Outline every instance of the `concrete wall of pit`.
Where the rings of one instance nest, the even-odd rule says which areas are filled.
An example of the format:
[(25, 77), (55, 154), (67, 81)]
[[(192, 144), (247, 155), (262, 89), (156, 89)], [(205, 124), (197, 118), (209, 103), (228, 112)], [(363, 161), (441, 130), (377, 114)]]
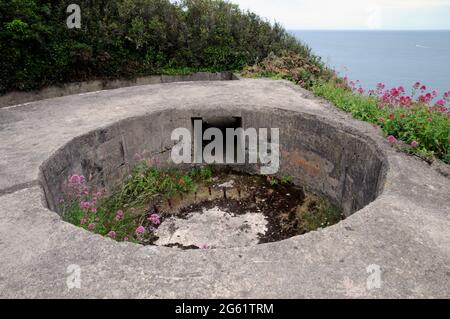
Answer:
[[(41, 166), (40, 181), (45, 191), (48, 207), (61, 214), (60, 200), (64, 199), (64, 186), (71, 174), (83, 174), (92, 188), (112, 190), (123, 182), (139, 159), (138, 154), (147, 158), (157, 159), (164, 165), (169, 165), (171, 149), (175, 144), (171, 139), (171, 134), (174, 129), (182, 127), (192, 128), (192, 118), (239, 117), (243, 128), (280, 128), (280, 143), (281, 159), (280, 176), (288, 175), (293, 177), (295, 183), (306, 187), (311, 191), (325, 195), (334, 203), (343, 208), (345, 214), (349, 216), (375, 200), (383, 189), (387, 164), (384, 154), (379, 150), (374, 142), (350, 128), (339, 125), (313, 115), (287, 110), (240, 106), (239, 108), (210, 109), (206, 106), (193, 109), (168, 109), (150, 113), (144, 116), (125, 119), (108, 127), (96, 130), (74, 139), (56, 152)], [(236, 166), (236, 169), (254, 173), (260, 171), (256, 165)]]

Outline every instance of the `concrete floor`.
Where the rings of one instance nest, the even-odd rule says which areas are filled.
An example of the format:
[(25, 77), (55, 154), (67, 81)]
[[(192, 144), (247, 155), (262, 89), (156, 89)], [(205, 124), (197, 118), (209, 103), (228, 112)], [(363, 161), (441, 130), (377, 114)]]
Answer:
[(265, 234), (267, 230), (267, 221), (262, 213), (250, 213), (239, 215), (235, 215), (216, 207), (209, 209), (203, 209), (203, 211), (195, 212), (182, 219), (173, 217), (163, 222), (155, 233), (159, 238), (155, 244), (159, 246), (166, 246), (172, 244), (179, 244), (186, 247), (195, 246), (204, 249), (229, 248), (253, 246), (258, 244), (259, 240), (259, 234)]
[[(388, 145), (378, 131), (369, 124), (359, 122), (286, 82), (265, 80), (243, 80), (226, 82), (173, 83), (126, 88), (51, 99), (0, 109), (0, 298), (120, 298), (332, 298), (450, 298), (450, 180), (422, 161), (397, 152)], [(389, 166), (384, 191), (378, 199), (344, 221), (332, 227), (281, 242), (242, 248), (184, 251), (169, 248), (147, 247), (117, 242), (91, 234), (62, 221), (57, 214), (45, 208), (42, 189), (38, 183), (39, 166), (54, 152), (75, 137), (92, 130), (110, 125), (124, 118), (138, 116), (168, 107), (185, 108), (203, 105), (213, 109), (229, 105), (259, 108), (283, 108), (322, 117), (351, 127), (374, 140), (386, 155)]]

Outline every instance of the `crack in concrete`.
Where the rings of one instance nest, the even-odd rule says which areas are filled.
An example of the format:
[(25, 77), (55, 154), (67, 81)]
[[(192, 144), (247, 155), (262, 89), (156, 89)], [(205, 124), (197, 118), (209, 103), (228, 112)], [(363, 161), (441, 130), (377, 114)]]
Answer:
[(0, 196), (11, 194), (15, 193), (19, 191), (37, 186), (40, 186), (40, 184), (39, 180), (34, 180), (34, 181), (18, 184), (15, 185), (4, 189), (0, 189)]

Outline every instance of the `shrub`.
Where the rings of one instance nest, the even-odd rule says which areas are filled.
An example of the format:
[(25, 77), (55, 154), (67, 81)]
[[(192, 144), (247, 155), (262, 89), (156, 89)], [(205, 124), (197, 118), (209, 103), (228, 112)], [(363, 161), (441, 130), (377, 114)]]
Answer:
[(251, 12), (242, 12), (238, 6), (222, 0), (183, 0), (175, 4), (168, 0), (101, 0), (97, 1), (83, 0), (77, 1), (81, 8), (82, 28), (69, 30), (65, 23), (68, 15), (65, 10), (72, 0), (47, 1), (37, 0), (0, 0), (0, 93), (12, 90), (24, 90), (37, 89), (50, 84), (100, 78), (132, 77), (150, 74), (174, 74), (179, 72), (239, 70), (264, 59), (271, 51), (278, 55), (285, 49), (310, 59), (309, 50), (298, 42), (279, 25), (272, 25)]
[(309, 51), (305, 51), (302, 55), (297, 53), (284, 51), (280, 56), (270, 52), (269, 56), (259, 63), (252, 66), (246, 67), (242, 73), (243, 77), (268, 77), (276, 79), (286, 79), (298, 84), (306, 88), (311, 88), (314, 83), (320, 80), (326, 81), (332, 78), (335, 75), (333, 71), (324, 67), (319, 58), (312, 55)]

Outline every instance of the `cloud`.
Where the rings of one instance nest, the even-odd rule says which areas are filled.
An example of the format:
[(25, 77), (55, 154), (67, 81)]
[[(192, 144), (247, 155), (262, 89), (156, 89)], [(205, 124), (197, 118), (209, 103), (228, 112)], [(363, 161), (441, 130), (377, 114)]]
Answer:
[(372, 0), (371, 2), (375, 3), (385, 8), (405, 9), (428, 8), (433, 7), (446, 6), (450, 6), (450, 0)]
[(383, 23), (385, 13), (402, 12), (427, 8), (438, 8), (444, 6), (450, 6), (450, 0), (267, 0), (263, 1), (259, 0), (231, 0), (231, 2), (239, 4), (244, 9), (249, 9), (254, 12), (273, 21), (281, 22), (286, 27), (292, 29), (298, 28), (315, 29), (339, 28), (346, 29), (363, 28), (376, 29), (385, 27)]

